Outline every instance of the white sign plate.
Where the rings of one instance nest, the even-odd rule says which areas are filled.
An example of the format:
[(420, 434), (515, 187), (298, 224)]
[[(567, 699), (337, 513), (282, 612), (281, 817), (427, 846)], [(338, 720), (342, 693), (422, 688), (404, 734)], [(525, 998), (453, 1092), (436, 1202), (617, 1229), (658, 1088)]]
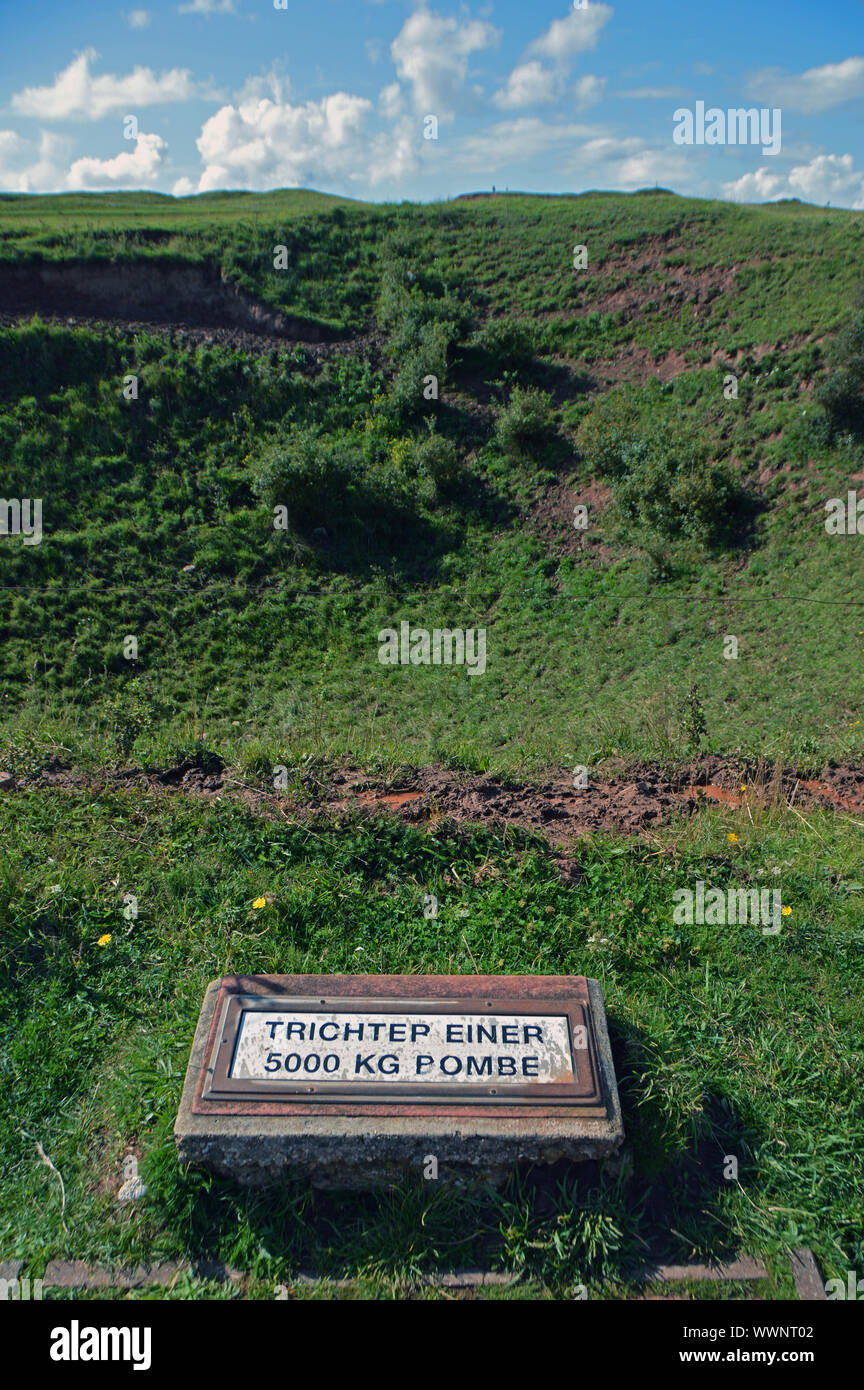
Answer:
[(585, 1028), (576, 1029), (573, 1039), (566, 1015), (409, 1012), (317, 1012), (244, 1009), (240, 1018), (235, 1049), (228, 1075), (231, 1080), (261, 1083), (315, 1078), (317, 1082), (434, 1083), (491, 1083), (495, 1086), (574, 1083), (572, 1048), (586, 1048)]

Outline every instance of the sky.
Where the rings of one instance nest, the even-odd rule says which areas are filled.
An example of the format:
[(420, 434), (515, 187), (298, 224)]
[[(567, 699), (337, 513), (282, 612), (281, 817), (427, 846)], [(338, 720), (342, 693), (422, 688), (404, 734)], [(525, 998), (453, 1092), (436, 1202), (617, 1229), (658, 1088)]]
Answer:
[[(787, 198), (864, 210), (864, 0), (725, 0), (721, 5), (699, 0), (480, 0), (480, 4), (403, 0), (157, 0), (129, 6), (80, 0), (65, 5), (0, 0), (0, 189), (19, 193), (146, 188), (179, 196), (221, 189), (309, 188), (379, 202), (436, 200), (490, 188), (543, 192), (668, 187), (681, 194), (753, 202)], [(726, 113), (741, 108), (758, 111), (760, 129), (739, 127)]]

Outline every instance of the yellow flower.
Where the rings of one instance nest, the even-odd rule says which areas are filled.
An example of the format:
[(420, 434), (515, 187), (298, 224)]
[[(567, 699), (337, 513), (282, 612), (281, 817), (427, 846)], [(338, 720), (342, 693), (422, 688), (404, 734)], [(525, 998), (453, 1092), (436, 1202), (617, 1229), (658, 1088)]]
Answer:
[(112, 938), (111, 934), (103, 934), (98, 940), (97, 944), (102, 947), (106, 946), (111, 943)]
[(782, 906), (781, 911), (782, 915), (786, 916), (791, 915), (792, 911), (792, 906)]
[(262, 896), (255, 899), (252, 905), (254, 909), (260, 909), (266, 907), (266, 898)]
[(740, 789), (742, 792), (746, 792), (747, 788), (746, 784), (742, 785), (741, 785)]
[(727, 834), (727, 838), (730, 843), (738, 843), (738, 838), (737, 834), (733, 832), (730, 832)]

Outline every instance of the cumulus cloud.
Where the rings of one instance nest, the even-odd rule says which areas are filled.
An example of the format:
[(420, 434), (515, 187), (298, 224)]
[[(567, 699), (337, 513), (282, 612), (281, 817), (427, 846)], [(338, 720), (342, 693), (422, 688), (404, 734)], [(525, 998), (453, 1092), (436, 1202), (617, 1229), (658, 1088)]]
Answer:
[(189, 100), (201, 95), (192, 80), (188, 69), (170, 69), (158, 75), (149, 67), (137, 66), (130, 73), (122, 76), (110, 74), (93, 75), (90, 66), (99, 57), (95, 50), (89, 49), (76, 56), (64, 70), (56, 75), (52, 85), (26, 88), (12, 96), (11, 106), (19, 114), (49, 121), (71, 119), (97, 120), (111, 114), (157, 104)]
[(503, 110), (522, 109), (529, 106), (559, 102), (566, 93), (569, 106), (577, 110), (583, 110), (602, 99), (607, 80), (590, 74), (579, 77), (568, 89), (566, 72), (549, 70), (536, 60), (531, 60), (512, 69), (505, 86), (494, 95), (493, 102)]
[(529, 44), (521, 60), (509, 75), (505, 84), (493, 97), (493, 103), (504, 111), (560, 101), (565, 93), (579, 110), (601, 99), (606, 80), (589, 75), (583, 77), (567, 92), (567, 82), (575, 56), (594, 47), (602, 29), (612, 15), (612, 8), (604, 4), (593, 4), (583, 10), (571, 10), (565, 18), (553, 21), (545, 33)]
[(747, 85), (751, 95), (773, 106), (786, 107), (808, 113), (823, 111), (844, 103), (864, 98), (864, 57), (850, 57), (838, 63), (830, 63), (809, 69), (799, 74), (791, 74), (775, 68), (762, 70), (751, 77)]
[(338, 91), (317, 101), (311, 100), (299, 105), (268, 99), (225, 105), (205, 122), (197, 143), (205, 167), (199, 182), (199, 192), (242, 185), (265, 189), (314, 185), (328, 180), (347, 181), (368, 177), (372, 142), (365, 134), (365, 122), (373, 107), (369, 100)]
[(786, 172), (776, 171), (765, 166), (723, 186), (724, 194), (732, 200), (754, 202), (764, 201), (787, 197), (796, 197), (808, 202), (822, 204), (829, 202), (835, 205), (851, 207), (856, 210), (864, 210), (864, 171), (856, 169), (852, 155), (817, 155), (807, 163), (794, 166)]
[(70, 138), (46, 131), (41, 131), (37, 141), (26, 140), (15, 131), (4, 130), (0, 132), (0, 187), (5, 191), (28, 193), (59, 191), (65, 187), (65, 168), (71, 146)]
[(422, 8), (410, 15), (389, 48), (399, 78), (409, 86), (415, 110), (420, 114), (436, 114), (440, 120), (450, 120), (472, 95), (475, 99), (480, 95), (479, 88), (467, 91), (468, 61), (471, 53), (498, 45), (501, 33), (491, 25), (479, 20), (461, 21), (451, 17), (442, 17)]
[(174, 197), (184, 197), (193, 195), (196, 191), (196, 187), (194, 183), (190, 178), (183, 176), (175, 181), (171, 190)]
[(162, 151), (168, 147), (165, 140), (157, 134), (140, 132), (132, 148), (110, 158), (82, 157), (72, 163), (66, 179), (67, 186), (71, 189), (98, 190), (112, 188), (136, 189), (156, 186), (162, 171)]

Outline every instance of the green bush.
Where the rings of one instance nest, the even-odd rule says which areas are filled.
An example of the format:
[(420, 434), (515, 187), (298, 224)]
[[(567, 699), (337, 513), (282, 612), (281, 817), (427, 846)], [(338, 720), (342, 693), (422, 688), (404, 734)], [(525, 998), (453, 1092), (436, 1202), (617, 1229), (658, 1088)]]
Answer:
[(350, 510), (362, 481), (362, 464), (359, 454), (350, 441), (341, 438), (329, 439), (317, 435), (311, 430), (301, 428), (265, 452), (255, 468), (253, 486), (255, 492), (270, 508), (286, 506), (290, 528), (304, 534), (319, 526), (330, 527)]
[(748, 500), (733, 470), (725, 463), (710, 464), (705, 448), (686, 434), (664, 408), (653, 390), (630, 393), (611, 393), (581, 423), (577, 436), (580, 449), (593, 474), (610, 481), (620, 517), (641, 534), (642, 544), (650, 552), (654, 539), (665, 541), (693, 540), (712, 550), (731, 543)]
[(426, 381), (430, 375), (436, 378), (439, 396), (445, 382), (448, 353), (455, 329), (452, 323), (428, 322), (418, 329), (416, 346), (406, 352), (384, 402), (385, 411), (394, 421), (403, 422), (413, 420), (435, 409), (435, 397), (426, 397), (423, 392), (432, 385)]
[[(371, 428), (332, 435), (317, 434), (309, 429), (297, 429), (266, 450), (253, 469), (253, 492), (271, 508), (285, 506), (289, 532), (306, 540), (325, 539), (331, 556), (368, 556), (382, 547), (391, 553), (410, 543), (410, 537), (425, 529), (421, 516), (423, 504), (433, 501), (435, 490), (431, 470), (423, 471), (412, 462), (413, 440), (387, 440), (381, 425), (373, 423)], [(323, 528), (326, 539), (313, 534)]]
[(109, 691), (104, 704), (104, 713), (115, 742), (118, 757), (124, 760), (128, 759), (138, 738), (152, 728), (158, 713), (152, 689), (140, 676), (133, 676)]
[(42, 398), (72, 385), (97, 382), (100, 378), (120, 372), (120, 353), (117, 345), (112, 339), (86, 328), (67, 329), (46, 325), (36, 317), (24, 325), (0, 329), (0, 400), (12, 400), (24, 391), (35, 392)]
[(489, 320), (468, 339), (468, 348), (481, 354), (490, 368), (499, 372), (504, 369), (524, 370), (532, 365), (537, 354), (538, 346), (536, 329), (531, 322), (510, 317), (503, 317)]
[(453, 493), (462, 475), (462, 466), (455, 443), (450, 439), (437, 433), (434, 429), (433, 421), (429, 420), (427, 434), (416, 439), (411, 452), (412, 463), (418, 474), (429, 478), (434, 486), (435, 494), (445, 497)]
[(434, 410), (431, 400), (424, 397), (425, 379), (431, 375), (437, 378), (439, 392), (443, 390), (449, 357), (455, 344), (463, 337), (471, 322), (469, 309), (450, 286), (420, 266), (419, 259), (409, 260), (405, 237), (397, 234), (391, 237), (382, 255), (382, 273), (376, 312), (378, 321), (388, 332), (387, 355), (397, 366), (397, 372), (381, 408), (394, 423), (406, 423)]
[(613, 480), (626, 473), (625, 451), (640, 429), (643, 399), (642, 393), (627, 393), (613, 390), (603, 396), (579, 425), (577, 436), (579, 449), (592, 470), (597, 476)]
[(495, 427), (496, 438), (504, 451), (511, 454), (529, 450), (534, 446), (551, 438), (556, 433), (550, 395), (535, 388), (525, 388), (513, 386), (508, 403), (497, 412)]
[(816, 399), (825, 409), (834, 432), (864, 436), (864, 305), (861, 305), (843, 331), (839, 334), (830, 359), (830, 371), (816, 389)]

